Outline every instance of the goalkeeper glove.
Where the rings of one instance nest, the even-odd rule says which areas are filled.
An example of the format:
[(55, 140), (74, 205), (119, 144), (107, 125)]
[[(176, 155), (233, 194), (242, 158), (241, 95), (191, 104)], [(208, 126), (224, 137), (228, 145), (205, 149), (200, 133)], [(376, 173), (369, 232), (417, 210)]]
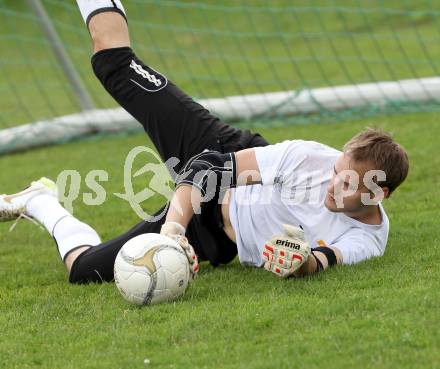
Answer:
[(265, 269), (274, 273), (283, 278), (286, 278), (294, 274), (307, 260), (311, 252), (310, 245), (305, 239), (303, 230), (297, 227), (285, 224), (283, 224), (283, 233), (280, 235), (276, 235), (264, 245), (263, 254), (264, 267)]
[(161, 228), (160, 234), (169, 237), (177, 242), (181, 247), (185, 253), (187, 258), (189, 262), (189, 268), (191, 276), (192, 281), (195, 277), (199, 270), (199, 266), (198, 259), (193, 247), (189, 243), (185, 235), (185, 228), (180, 224), (176, 222), (165, 222)]

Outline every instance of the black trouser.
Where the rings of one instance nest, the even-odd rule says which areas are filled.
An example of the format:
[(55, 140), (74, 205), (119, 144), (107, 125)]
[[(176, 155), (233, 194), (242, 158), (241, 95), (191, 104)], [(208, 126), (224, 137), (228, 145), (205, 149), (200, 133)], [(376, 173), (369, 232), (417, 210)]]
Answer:
[[(93, 56), (92, 61), (94, 72), (106, 89), (120, 105), (141, 123), (157, 149), (164, 162), (175, 156), (180, 162), (174, 169), (177, 173), (188, 159), (206, 149), (219, 151), (223, 153), (239, 151), (245, 148), (268, 145), (266, 141), (258, 134), (252, 134), (248, 131), (242, 131), (225, 124), (175, 86), (162, 75), (142, 63), (128, 47), (103, 50)], [(187, 237), (201, 261), (207, 260), (214, 265), (229, 263), (237, 254), (236, 245), (224, 234), (220, 207), (215, 199), (203, 205), (201, 214), (193, 217), (187, 228)], [(70, 283), (80, 283), (106, 281), (113, 281), (113, 267), (116, 256), (122, 246), (130, 239), (140, 234), (159, 232), (165, 217), (157, 221), (143, 221), (121, 236), (91, 248), (80, 255), (73, 264), (70, 275)]]

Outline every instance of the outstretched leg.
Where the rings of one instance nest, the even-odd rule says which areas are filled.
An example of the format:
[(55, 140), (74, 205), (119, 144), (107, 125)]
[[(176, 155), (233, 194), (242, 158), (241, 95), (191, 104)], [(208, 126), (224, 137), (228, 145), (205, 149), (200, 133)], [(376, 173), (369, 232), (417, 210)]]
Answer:
[[(92, 60), (93, 70), (105, 88), (116, 101), (136, 119), (140, 122), (156, 147), (163, 161), (167, 161), (171, 157), (179, 158), (179, 164), (173, 169), (177, 173), (188, 159), (206, 149), (224, 152), (228, 150), (231, 144), (237, 143), (241, 140), (253, 138), (250, 132), (243, 132), (224, 123), (178, 88), (162, 74), (147, 65), (137, 57), (131, 48), (127, 23), (125, 17), (109, 5), (114, 2), (77, 0), (84, 18), (88, 25), (92, 41), (94, 53)], [(97, 9), (91, 8), (92, 3), (103, 8)]]

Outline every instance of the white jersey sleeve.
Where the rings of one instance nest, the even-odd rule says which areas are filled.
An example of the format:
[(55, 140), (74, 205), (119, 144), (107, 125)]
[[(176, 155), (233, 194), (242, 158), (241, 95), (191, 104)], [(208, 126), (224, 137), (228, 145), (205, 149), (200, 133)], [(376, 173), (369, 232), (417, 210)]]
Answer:
[[(331, 157), (336, 153), (339, 153), (339, 151), (313, 141), (291, 140), (263, 147), (255, 147), (254, 149), (263, 185), (272, 185), (278, 183), (282, 183), (299, 173), (304, 173), (315, 169), (316, 165), (321, 166), (319, 165), (326, 161), (326, 156)], [(314, 157), (320, 158), (318, 164)]]
[(334, 247), (341, 251), (343, 260), (343, 264), (355, 264), (373, 257), (382, 256), (384, 252), (384, 245), (382, 241), (380, 244), (372, 234), (361, 229), (354, 230), (351, 235), (345, 237), (329, 246)]
[(347, 217), (343, 216), (347, 220), (355, 226), (354, 228), (350, 228), (347, 232), (343, 234), (330, 245), (336, 247), (341, 251), (343, 259), (343, 264), (354, 264), (373, 257), (382, 256), (384, 253), (388, 239), (389, 229), (389, 219), (381, 204), (378, 205), (382, 216), (382, 221), (380, 225), (369, 225)]

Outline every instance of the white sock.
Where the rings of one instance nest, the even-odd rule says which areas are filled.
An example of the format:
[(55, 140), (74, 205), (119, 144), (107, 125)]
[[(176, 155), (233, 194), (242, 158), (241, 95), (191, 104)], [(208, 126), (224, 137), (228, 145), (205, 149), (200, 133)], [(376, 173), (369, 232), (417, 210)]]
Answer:
[(57, 244), (61, 259), (64, 261), (67, 254), (74, 249), (84, 246), (96, 246), (102, 243), (98, 234), (93, 228), (70, 215), (62, 218), (55, 224), (52, 234)]
[(95, 230), (88, 225), (75, 218), (65, 209), (62, 206), (55, 197), (45, 194), (36, 196), (27, 202), (26, 209), (26, 214), (35, 219), (43, 225), (55, 240), (62, 260), (64, 261), (66, 255), (74, 249), (83, 246), (95, 246), (101, 243), (101, 239)]
[(124, 8), (120, 0), (77, 0), (77, 4), (79, 8), (84, 21), (87, 26), (91, 18), (95, 15), (102, 12), (112, 11), (120, 13), (127, 20)]

